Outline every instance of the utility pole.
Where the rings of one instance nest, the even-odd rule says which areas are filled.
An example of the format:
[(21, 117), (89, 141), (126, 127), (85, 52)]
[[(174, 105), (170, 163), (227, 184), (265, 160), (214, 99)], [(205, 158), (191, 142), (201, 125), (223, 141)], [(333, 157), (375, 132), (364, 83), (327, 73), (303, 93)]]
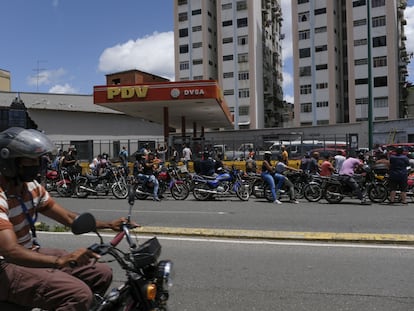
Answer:
[(38, 93), (39, 91), (39, 79), (43, 76), (40, 73), (45, 70), (47, 69), (45, 68), (40, 68), (40, 63), (44, 63), (48, 61), (37, 60), (37, 67), (32, 70), (36, 72), (35, 78), (36, 76), (36, 89)]

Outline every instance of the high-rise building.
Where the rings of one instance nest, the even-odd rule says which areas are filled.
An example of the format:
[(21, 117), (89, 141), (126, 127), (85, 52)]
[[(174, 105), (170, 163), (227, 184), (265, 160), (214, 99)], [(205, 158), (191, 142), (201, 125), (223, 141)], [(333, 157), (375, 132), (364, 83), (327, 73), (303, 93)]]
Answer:
[(282, 13), (279, 0), (174, 0), (175, 44), (175, 81), (192, 80), (217, 80), (223, 92), (224, 97), (234, 117), (235, 128), (257, 129), (267, 127), (282, 127), (289, 117), (287, 105), (283, 102), (282, 80), (281, 38)]
[(356, 122), (366, 120), (389, 120), (407, 117), (407, 111), (405, 87), (409, 60), (405, 46), (404, 26), (406, 22), (404, 18), (405, 0), (292, 0), (292, 27), (293, 45), (295, 126), (319, 125)]

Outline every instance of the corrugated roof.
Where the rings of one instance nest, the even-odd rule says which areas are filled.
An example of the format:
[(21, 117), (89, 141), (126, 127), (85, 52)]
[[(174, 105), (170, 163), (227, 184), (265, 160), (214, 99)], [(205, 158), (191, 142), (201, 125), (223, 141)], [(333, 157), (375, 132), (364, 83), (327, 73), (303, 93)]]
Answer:
[(42, 93), (8, 92), (0, 91), (0, 107), (9, 107), (14, 99), (19, 96), (24, 103), (27, 109), (55, 110), (62, 111), (85, 112), (105, 113), (116, 114), (124, 114), (124, 113), (100, 106), (93, 103), (93, 95), (60, 94)]

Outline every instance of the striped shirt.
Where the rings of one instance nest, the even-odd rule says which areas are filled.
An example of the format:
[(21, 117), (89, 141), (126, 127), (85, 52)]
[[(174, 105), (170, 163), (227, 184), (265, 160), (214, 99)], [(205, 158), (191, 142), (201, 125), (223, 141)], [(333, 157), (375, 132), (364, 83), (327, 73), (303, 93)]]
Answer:
[(10, 195), (8, 198), (1, 185), (4, 185), (4, 179), (0, 179), (0, 230), (13, 229), (17, 237), (19, 244), (27, 248), (32, 248), (32, 239), (30, 227), (30, 223), (20, 201), (24, 203), (29, 214), (32, 219), (37, 216), (35, 212), (40, 213), (52, 207), (54, 203), (53, 199), (45, 189), (36, 181), (25, 183), (25, 189), (21, 197)]

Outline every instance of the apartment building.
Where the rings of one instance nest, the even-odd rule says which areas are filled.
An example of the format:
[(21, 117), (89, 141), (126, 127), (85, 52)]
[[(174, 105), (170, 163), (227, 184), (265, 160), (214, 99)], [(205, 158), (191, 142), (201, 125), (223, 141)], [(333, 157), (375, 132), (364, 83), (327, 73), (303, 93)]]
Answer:
[(217, 80), (229, 107), (234, 116), (235, 129), (257, 129), (267, 127), (282, 127), (285, 122), (289, 121), (289, 106), (283, 102), (282, 80), (282, 53), (280, 41), (283, 36), (281, 32), (282, 14), (279, 0), (263, 0), (259, 1), (237, 0), (175, 0), (174, 10), (175, 36), (175, 81), (194, 80)]
[(404, 26), (406, 22), (404, 18), (405, 0), (356, 0), (352, 1), (338, 0), (292, 0), (292, 28), (293, 34), (295, 126), (330, 125), (340, 123), (351, 123), (370, 119), (374, 121), (391, 120), (407, 117), (407, 107), (404, 89), (406, 83), (408, 58), (405, 43)]

